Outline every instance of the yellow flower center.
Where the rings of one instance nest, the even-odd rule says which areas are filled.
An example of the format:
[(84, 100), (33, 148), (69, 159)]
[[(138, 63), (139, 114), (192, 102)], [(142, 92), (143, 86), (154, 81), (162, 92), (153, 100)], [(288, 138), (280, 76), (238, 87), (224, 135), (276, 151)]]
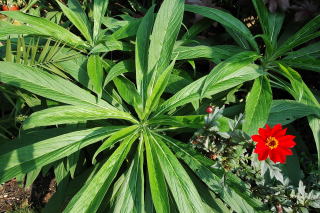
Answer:
[(268, 137), (266, 141), (266, 147), (267, 145), (270, 149), (274, 149), (278, 147), (279, 143), (279, 141), (274, 137)]

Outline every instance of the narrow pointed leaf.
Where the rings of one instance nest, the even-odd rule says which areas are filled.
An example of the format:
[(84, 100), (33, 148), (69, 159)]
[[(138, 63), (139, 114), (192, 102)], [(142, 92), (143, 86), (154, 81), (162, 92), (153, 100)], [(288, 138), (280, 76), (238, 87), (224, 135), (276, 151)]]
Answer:
[(141, 97), (138, 93), (134, 84), (128, 79), (124, 77), (120, 76), (113, 80), (118, 91), (122, 98), (129, 104), (133, 106), (134, 106), (135, 110), (137, 113), (139, 117), (141, 117), (143, 108)]
[(98, 99), (87, 91), (82, 89), (73, 83), (60, 77), (48, 73), (36, 68), (13, 63), (0, 62), (1, 69), (0, 70), (0, 82), (6, 83), (13, 86), (19, 87), (38, 95), (60, 102), (73, 105), (88, 106), (94, 106), (106, 108), (111, 109), (116, 109), (106, 102), (102, 100), (96, 100)]
[(104, 82), (104, 86), (105, 86), (115, 78), (122, 74), (129, 72), (133, 72), (134, 70), (134, 64), (132, 60), (123, 60), (125, 61), (121, 61), (115, 65), (110, 69)]
[(37, 141), (37, 138), (30, 140), (26, 140), (27, 138), (22, 138), (19, 143), (6, 143), (1, 145), (0, 160), (0, 184), (15, 177), (19, 174), (29, 172), (35, 169), (40, 168), (48, 164), (71, 154), (79, 150), (84, 147), (103, 139), (107, 137), (112, 133), (122, 128), (120, 127), (108, 126), (110, 127), (101, 127), (77, 131), (46, 139)]
[(102, 94), (102, 87), (104, 76), (103, 68), (101, 59), (100, 58), (98, 55), (90, 55), (87, 64), (87, 68), (89, 79), (90, 82), (92, 86), (92, 90), (98, 95), (98, 98), (101, 98)]
[(25, 129), (33, 128), (41, 126), (46, 126), (62, 124), (66, 124), (83, 122), (88, 120), (113, 119), (122, 119), (130, 121), (136, 123), (137, 121), (128, 113), (117, 110), (110, 109), (104, 108), (93, 107), (71, 106), (57, 106), (59, 107), (54, 107), (33, 113), (30, 117), (25, 120), (23, 127)]
[(155, 71), (156, 79), (166, 68), (169, 64), (171, 58), (172, 50), (180, 28), (183, 16), (184, 8), (184, 0), (165, 0), (162, 4), (157, 15), (155, 22), (150, 40), (150, 44), (148, 62), (148, 75), (152, 76)]
[(236, 46), (228, 45), (204, 46), (206, 45), (197, 45), (195, 46), (179, 46), (174, 48), (173, 53), (171, 59), (174, 59), (176, 56), (176, 60), (195, 59), (201, 58), (205, 58), (217, 60), (221, 60), (229, 58), (243, 51), (244, 50)]
[[(165, 136), (158, 135), (176, 154), (179, 158), (183, 160), (195, 173), (201, 180), (234, 210), (237, 212), (266, 212), (266, 208), (260, 200), (253, 198), (249, 190), (244, 186), (242, 181), (237, 177), (231, 173), (226, 174), (221, 170), (210, 168), (215, 163), (208, 158), (197, 152), (189, 145)], [(224, 175), (226, 175), (225, 180), (223, 180), (227, 183), (224, 184), (222, 179)]]
[[(7, 11), (5, 12), (0, 12), (1, 13), (13, 19), (29, 24), (36, 31), (40, 32), (45, 35), (52, 37), (56, 40), (58, 41), (62, 41), (73, 46), (83, 47), (87, 47), (88, 46), (82, 39), (63, 27), (56, 24), (52, 22), (45, 18), (42, 18), (29, 15), (21, 12), (15, 11)], [(19, 28), (19, 26), (16, 27)]]
[(92, 159), (94, 161), (98, 154), (105, 150), (106, 149), (112, 146), (118, 142), (126, 138), (127, 137), (132, 135), (135, 134), (135, 133), (139, 126), (138, 125), (134, 125), (122, 129), (114, 133), (113, 135), (103, 142), (103, 143), (98, 149), (95, 153)]
[(93, 36), (94, 40), (97, 41), (99, 34), (101, 30), (101, 26), (102, 20), (104, 17), (106, 13), (109, 1), (110, 0), (94, 0), (93, 3), (93, 17), (94, 21)]
[[(298, 72), (289, 67), (286, 67), (280, 64), (280, 67), (282, 71), (281, 73), (290, 80), (291, 86), (291, 88), (285, 88), (296, 100), (302, 103), (307, 104), (313, 106), (319, 107), (320, 105), (317, 99), (305, 83), (301, 77)], [(313, 133), (314, 139), (316, 144), (318, 159), (318, 168), (320, 168), (320, 118), (317, 116), (311, 115), (309, 116), (308, 117), (309, 125)]]
[(274, 52), (273, 58), (279, 57), (280, 56), (286, 52), (310, 40), (320, 36), (319, 27), (320, 29), (320, 15), (318, 15), (318, 16), (314, 18), (303, 27), (301, 29), (288, 39), (280, 46), (279, 47), (275, 53)]
[(120, 146), (116, 150), (109, 158), (95, 175), (90, 182), (83, 186), (79, 192), (73, 197), (66, 208), (63, 212), (65, 213), (69, 212), (86, 213), (96, 212), (98, 209), (108, 189), (112, 183), (118, 172), (130, 149), (132, 144), (136, 139), (137, 137), (134, 135), (122, 142)]
[(144, 104), (147, 96), (146, 94), (147, 84), (149, 77), (147, 74), (148, 70), (148, 55), (149, 45), (150, 41), (149, 40), (152, 30), (154, 22), (155, 15), (154, 14), (154, 6), (148, 10), (148, 11), (145, 16), (142, 20), (137, 32), (136, 43), (135, 53), (136, 57), (135, 56), (136, 72), (136, 80), (137, 90), (139, 94), (140, 94), (142, 98), (142, 101)]
[(243, 124), (243, 129), (247, 134), (252, 135), (257, 133), (258, 129), (264, 127), (268, 120), (270, 110), (272, 101), (272, 92), (270, 84), (268, 79), (266, 76), (262, 76), (259, 78), (255, 79), (253, 86), (247, 98), (245, 108), (245, 120)]
[(283, 125), (289, 124), (297, 119), (301, 118), (306, 116), (313, 115), (320, 117), (320, 107), (315, 106), (311, 106), (297, 101), (291, 100), (273, 100), (272, 103), (270, 112), (268, 120), (268, 124), (273, 126), (279, 123)]
[(144, 110), (144, 117), (150, 116), (149, 115), (149, 114), (157, 109), (159, 101), (169, 81), (170, 75), (175, 63), (175, 59), (159, 77), (156, 81), (154, 85), (154, 86), (150, 83), (148, 88), (147, 95), (148, 96)]
[(117, 198), (113, 212), (120, 213), (134, 212), (139, 213), (144, 213), (144, 182), (143, 161), (144, 161), (143, 152), (144, 144), (141, 140), (140, 142), (133, 161), (127, 172), (125, 180), (118, 194)]
[(224, 26), (233, 30), (237, 32), (245, 38), (251, 45), (255, 50), (258, 50), (258, 47), (251, 33), (247, 27), (239, 20), (230, 14), (226, 12), (214, 8), (210, 8), (201, 6), (190, 5), (186, 5), (184, 10), (191, 12), (196, 13), (203, 16), (218, 22)]
[(161, 167), (174, 199), (180, 212), (206, 212), (205, 209), (204, 204), (194, 185), (189, 176), (175, 156), (165, 144), (160, 137), (154, 135), (150, 135), (151, 140), (151, 147), (153, 151), (158, 157), (161, 163)]
[(226, 90), (236, 86), (244, 82), (252, 80), (258, 77), (263, 74), (257, 65), (251, 64), (257, 57), (253, 54), (248, 54), (249, 58), (247, 59), (244, 57), (245, 53), (239, 54), (223, 62), (217, 66), (211, 71), (209, 75), (203, 77), (195, 81), (178, 92), (173, 96), (163, 103), (162, 103), (157, 112), (155, 116), (171, 110), (183, 105), (187, 103), (194, 101), (200, 100), (205, 97), (209, 97), (215, 94)]
[(59, 5), (63, 12), (68, 18), (88, 41), (91, 43), (92, 42), (92, 38), (91, 25), (78, 0), (69, 0), (68, 3), (69, 7), (66, 6), (62, 3), (58, 1), (56, 1)]
[(143, 134), (146, 150), (146, 155), (148, 171), (149, 179), (149, 184), (152, 197), (153, 204), (155, 208), (156, 208), (158, 213), (165, 213), (170, 212), (169, 193), (167, 187), (167, 186), (164, 175), (161, 168), (159, 160), (152, 146), (153, 141), (151, 139), (147, 133)]

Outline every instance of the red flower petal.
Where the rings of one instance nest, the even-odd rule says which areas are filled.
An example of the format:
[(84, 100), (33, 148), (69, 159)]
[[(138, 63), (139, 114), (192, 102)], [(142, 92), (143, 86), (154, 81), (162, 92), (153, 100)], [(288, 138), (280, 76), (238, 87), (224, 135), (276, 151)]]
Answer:
[(258, 151), (269, 150), (269, 148), (263, 143), (259, 143), (257, 144), (256, 145), (256, 150)]
[(285, 161), (285, 157), (283, 158), (281, 154), (275, 150), (272, 150), (269, 152), (269, 156), (271, 160), (275, 163), (280, 162), (280, 163), (284, 163)]
[(275, 163), (279, 162), (284, 164), (287, 156), (293, 154), (292, 150), (288, 149), (295, 146), (297, 144), (292, 140), (296, 137), (292, 135), (286, 135), (287, 129), (282, 129), (282, 124), (277, 124), (272, 128), (268, 125), (264, 128), (259, 128), (258, 133), (260, 134), (251, 136), (252, 140), (256, 142), (256, 147), (254, 153), (258, 153), (258, 157), (259, 161), (264, 160), (268, 157)]
[(287, 129), (287, 128), (280, 130), (273, 134), (275, 135), (272, 136), (277, 137), (285, 136)]
[(259, 161), (266, 160), (268, 156), (269, 153), (269, 149), (268, 151), (267, 149), (263, 151), (258, 153), (258, 159)]
[(265, 143), (265, 140), (259, 135), (254, 135), (250, 137), (252, 138), (252, 140), (258, 143)]
[(293, 155), (293, 154), (292, 150), (291, 150), (287, 148), (285, 148), (279, 147), (277, 151), (279, 152), (283, 155)]
[(284, 136), (277, 138), (279, 141), (279, 146), (284, 147), (291, 148), (295, 146), (297, 144), (292, 140), (296, 137), (291, 135), (287, 135), (285, 136)]
[(259, 128), (258, 132), (261, 137), (265, 140), (270, 134), (268, 133), (270, 132), (265, 129), (261, 128)]
[(278, 133), (278, 131), (282, 130), (282, 125), (281, 124), (277, 124), (271, 129), (271, 133), (269, 133), (273, 136), (275, 136), (276, 133)]

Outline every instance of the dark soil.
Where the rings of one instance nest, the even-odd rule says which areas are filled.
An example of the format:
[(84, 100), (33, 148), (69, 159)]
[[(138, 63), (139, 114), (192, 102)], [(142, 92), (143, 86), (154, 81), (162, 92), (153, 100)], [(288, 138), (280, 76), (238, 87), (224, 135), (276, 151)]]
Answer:
[(56, 183), (52, 175), (50, 175), (43, 177), (40, 175), (30, 187), (23, 187), (23, 184), (19, 183), (14, 179), (5, 183), (0, 185), (0, 213), (9, 212), (19, 209), (23, 208), (30, 208), (36, 211), (40, 211), (49, 200), (56, 191)]
[(25, 189), (21, 188), (15, 179), (14, 179), (0, 186), (0, 211), (1, 213), (6, 212), (8, 212), (18, 208), (23, 208), (28, 207), (30, 202), (29, 201), (31, 194), (31, 190), (29, 189)]

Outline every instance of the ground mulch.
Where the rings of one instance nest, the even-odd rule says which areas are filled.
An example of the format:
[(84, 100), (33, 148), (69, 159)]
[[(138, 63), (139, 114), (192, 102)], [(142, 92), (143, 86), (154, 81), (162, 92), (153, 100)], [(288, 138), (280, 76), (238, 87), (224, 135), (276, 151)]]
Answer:
[(41, 210), (49, 200), (56, 191), (56, 182), (52, 175), (46, 176), (48, 177), (43, 177), (40, 175), (33, 184), (29, 187), (24, 187), (22, 183), (18, 183), (16, 179), (12, 180), (0, 185), (0, 213), (10, 212), (16, 210), (28, 208), (32, 209), (36, 212)]

